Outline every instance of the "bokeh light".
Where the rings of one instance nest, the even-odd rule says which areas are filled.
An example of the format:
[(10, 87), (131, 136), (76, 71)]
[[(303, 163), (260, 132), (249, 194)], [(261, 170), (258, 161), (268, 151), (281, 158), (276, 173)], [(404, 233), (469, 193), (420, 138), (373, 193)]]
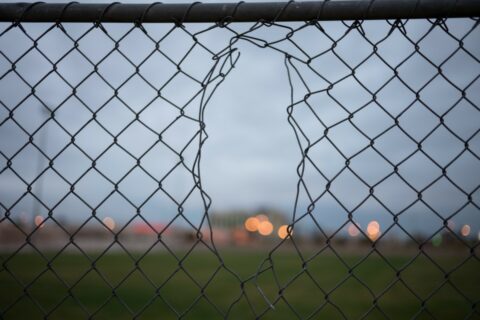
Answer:
[(373, 221), (370, 222), (367, 227), (367, 234), (369, 238), (373, 241), (375, 241), (380, 235), (380, 226), (378, 222), (373, 220)]
[(38, 215), (36, 216), (35, 216), (34, 220), (35, 226), (40, 227), (38, 228), (43, 228), (45, 225), (43, 223), (45, 219), (43, 219), (45, 218), (39, 215)]
[(289, 235), (288, 229), (288, 225), (283, 225), (278, 228), (278, 235), (281, 239), (285, 239), (286, 238), (292, 234), (293, 234), (292, 230)]
[(355, 237), (359, 235), (360, 232), (358, 228), (355, 224), (351, 223), (348, 227), (347, 232), (348, 230), (348, 234), (352, 237)]
[(273, 231), (273, 226), (271, 222), (267, 220), (259, 223), (258, 227), (258, 231), (262, 236), (266, 236), (270, 235)]
[(447, 223), (447, 227), (451, 229), (451, 230), (455, 229), (455, 224), (453, 220), (448, 220)]
[(471, 231), (471, 227), (467, 224), (462, 226), (461, 231), (460, 231), (462, 236), (467, 237), (469, 236)]
[(259, 229), (258, 228), (260, 222), (258, 218), (256, 217), (249, 217), (245, 222), (245, 229), (250, 232), (255, 232)]
[(260, 214), (255, 217), (257, 218), (259, 222), (268, 221), (269, 219), (267, 215), (263, 214)]
[(110, 217), (107, 217), (103, 219), (103, 222), (105, 225), (109, 230), (113, 230), (115, 227), (115, 223), (114, 219)]

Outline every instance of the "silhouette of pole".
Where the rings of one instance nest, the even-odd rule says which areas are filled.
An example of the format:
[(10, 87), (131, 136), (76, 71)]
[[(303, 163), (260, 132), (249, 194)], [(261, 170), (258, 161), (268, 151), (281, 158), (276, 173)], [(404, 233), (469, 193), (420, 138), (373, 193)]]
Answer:
[[(35, 228), (35, 217), (40, 213), (41, 205), (40, 201), (43, 197), (44, 177), (39, 176), (35, 184), (34, 183), (33, 193), (37, 197), (33, 199), (32, 216), (33, 228)], [(46, 150), (48, 129), (48, 125), (45, 125), (43, 130), (40, 130), (39, 139), (37, 146), (40, 150)], [(37, 158), (36, 169), (37, 177), (42, 171), (42, 169), (45, 162), (44, 156), (39, 152)], [(41, 112), (48, 116), (51, 115), (49, 111), (41, 106), (40, 107)]]

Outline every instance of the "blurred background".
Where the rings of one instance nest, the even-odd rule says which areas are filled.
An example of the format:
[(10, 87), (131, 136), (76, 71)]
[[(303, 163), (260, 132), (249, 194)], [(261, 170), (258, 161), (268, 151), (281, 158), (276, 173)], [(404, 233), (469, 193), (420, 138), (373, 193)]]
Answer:
[[(176, 274), (183, 256), (194, 250), (191, 272), (195, 278), (224, 266), (208, 245), (212, 239), (230, 268), (224, 277), (234, 284), (260, 271), (265, 260), (278, 278), (252, 284), (259, 313), (278, 297), (275, 290), (288, 287), (296, 272), (302, 273), (302, 264), (323, 255), (324, 275), (334, 289), (352, 266), (367, 259), (363, 289), (379, 286), (344, 312), (353, 318), (367, 312), (368, 298), (395, 286), (388, 281), (396, 272), (419, 262), (409, 288), (425, 280), (426, 285), (393, 296), (383, 309), (402, 318), (413, 316), (425, 298), (444, 287), (443, 274), (461, 269), (464, 276), (434, 302), (426, 312), (452, 319), (461, 314), (479, 315), (468, 302), (478, 300), (478, 244), (480, 240), (479, 192), (480, 116), (480, 35), (473, 19), (447, 19), (448, 31), (425, 20), (409, 21), (405, 24), (406, 35), (386, 21), (369, 21), (349, 31), (349, 23), (321, 22), (324, 32), (314, 25), (299, 29), (286, 39), (290, 30), (302, 27), (305, 23), (263, 26), (231, 45), (236, 50), (226, 54), (233, 35), (248, 31), (252, 24), (231, 24), (228, 29), (205, 24), (188, 24), (184, 30), (168, 24), (143, 24), (147, 34), (130, 24), (103, 24), (106, 32), (89, 24), (63, 24), (63, 30), (49, 23), (23, 24), (0, 34), (0, 213), (0, 247), (3, 263), (1, 282), (18, 293), (27, 283), (43, 283), (35, 277), (44, 259), (58, 262), (57, 255), (69, 257), (53, 274), (84, 262), (88, 274), (92, 262), (110, 255), (103, 272), (116, 291), (115, 278), (120, 291), (128, 271), (114, 275), (112, 267), (132, 263), (128, 256), (142, 260), (147, 254), (157, 258), (141, 266), (153, 276)], [(315, 281), (306, 279), (302, 290), (293, 291), (294, 309), (304, 315), (313, 313), (319, 302), (305, 302), (305, 289)], [(128, 295), (122, 298), (133, 312), (148, 302), (151, 292), (139, 291), (140, 302)], [(199, 292), (186, 292), (193, 298), (169, 309), (194, 309), (198, 318), (212, 313), (192, 306)], [(87, 294), (77, 292), (88, 313), (104, 307)], [(38, 304), (57, 311), (64, 305), (61, 293)], [(309, 146), (302, 184), (297, 188), (299, 167), (305, 147)], [(156, 272), (156, 265), (172, 256), (179, 255)], [(394, 308), (403, 296), (406, 308), (400, 312)], [(123, 314), (108, 306), (107, 318)], [(1, 307), (23, 305), (12, 298)], [(222, 305), (229, 306), (238, 296), (233, 293)], [(201, 133), (199, 119), (205, 123), (208, 139)], [(197, 173), (201, 175), (201, 188), (211, 199), (211, 203), (198, 187)], [(385, 272), (385, 279), (373, 278), (371, 272)], [(325, 316), (342, 314), (326, 307)], [(58, 317), (75, 314), (67, 308)], [(202, 272), (198, 267), (202, 259), (207, 264)], [(454, 311), (445, 314), (444, 302)], [(202, 142), (200, 167), (197, 155)], [(204, 282), (217, 278), (209, 273)], [(22, 310), (5, 313), (20, 316)], [(285, 52), (296, 59), (285, 60)], [(274, 44), (262, 49), (264, 41)], [(373, 44), (377, 44), (377, 55), (373, 54)], [(219, 288), (215, 298), (227, 289)], [(174, 288), (165, 290), (175, 297)], [(106, 301), (112, 291), (107, 286)]]

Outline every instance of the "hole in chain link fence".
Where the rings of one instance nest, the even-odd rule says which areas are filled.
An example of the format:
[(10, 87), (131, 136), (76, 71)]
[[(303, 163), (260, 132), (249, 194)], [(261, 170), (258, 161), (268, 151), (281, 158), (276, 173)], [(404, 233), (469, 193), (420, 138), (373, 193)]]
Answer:
[(6, 319), (31, 318), (166, 318), (300, 319), (323, 318), (419, 318), (450, 319), (479, 317), (479, 172), (480, 68), (478, 18), (386, 21), (278, 22), (199, 24), (65, 23), (1, 23), (0, 38), (0, 316)]

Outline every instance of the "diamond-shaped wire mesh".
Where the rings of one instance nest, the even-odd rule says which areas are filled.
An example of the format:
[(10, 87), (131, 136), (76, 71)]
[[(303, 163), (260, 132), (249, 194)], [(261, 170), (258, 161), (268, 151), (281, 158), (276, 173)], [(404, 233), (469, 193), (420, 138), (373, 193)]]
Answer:
[[(23, 23), (3, 24), (0, 36), (0, 183), (1, 291), (0, 314), (3, 318), (270, 318), (479, 319), (480, 282), (478, 253), (480, 145), (480, 36), (477, 18), (445, 19), (426, 20), (303, 22), (281, 23), (277, 22), (190, 24), (115, 24)], [(215, 245), (216, 234), (209, 217), (212, 200), (202, 185), (200, 160), (207, 135), (204, 111), (215, 92), (231, 76), (245, 44), (269, 50), (273, 59), (283, 59), (290, 100), (283, 103), (301, 155), (296, 169), (298, 180), (288, 227), (282, 241), (271, 241), (254, 251), (256, 272), (239, 269), (246, 257), (242, 251), (228, 263)], [(124, 221), (111, 219), (111, 212), (127, 217)], [(367, 212), (375, 214), (367, 226)], [(188, 187), (178, 189), (179, 180)], [(159, 214), (165, 223), (157, 223)], [(454, 221), (466, 221), (463, 227)]]

